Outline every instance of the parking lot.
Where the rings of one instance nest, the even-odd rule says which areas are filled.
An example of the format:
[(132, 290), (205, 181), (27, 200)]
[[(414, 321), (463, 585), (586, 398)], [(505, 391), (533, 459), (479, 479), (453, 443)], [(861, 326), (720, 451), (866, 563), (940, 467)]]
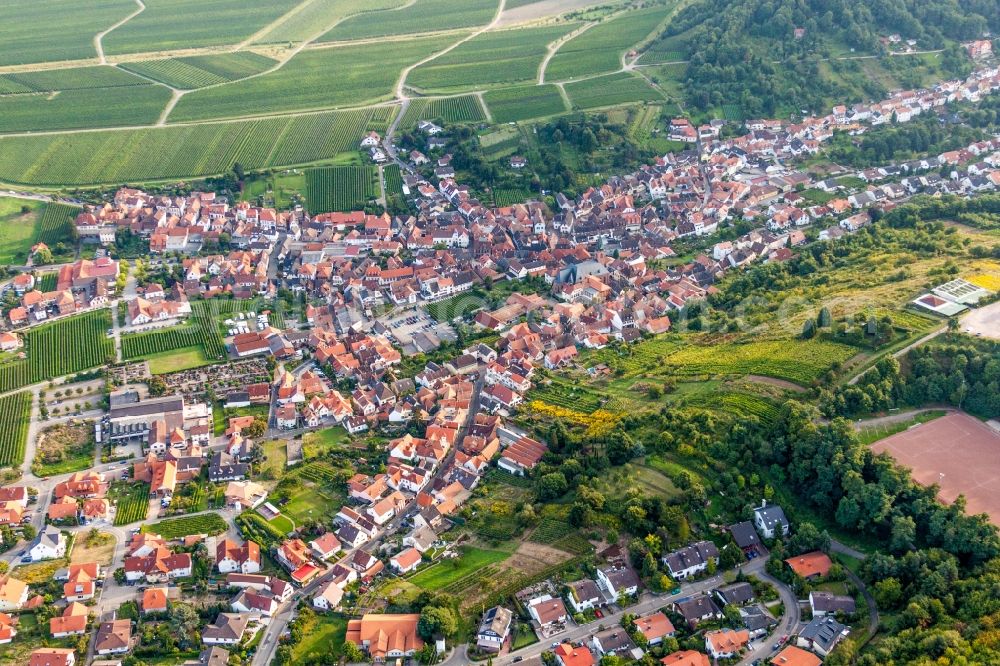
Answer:
[(450, 324), (437, 322), (433, 319), (423, 310), (419, 308), (413, 308), (405, 311), (392, 314), (378, 319), (378, 323), (385, 328), (387, 333), (402, 349), (402, 353), (409, 355), (430, 351), (445, 343), (453, 342), (457, 337), (454, 330)]

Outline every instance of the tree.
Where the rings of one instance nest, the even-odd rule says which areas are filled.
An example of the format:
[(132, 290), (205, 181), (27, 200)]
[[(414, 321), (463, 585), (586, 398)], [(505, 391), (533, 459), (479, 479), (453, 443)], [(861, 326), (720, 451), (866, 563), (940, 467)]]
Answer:
[(417, 630), (420, 636), (426, 641), (431, 641), (437, 638), (453, 635), (457, 629), (457, 620), (451, 609), (443, 607), (429, 606), (424, 608), (418, 621)]
[(358, 645), (351, 641), (345, 641), (342, 648), (342, 653), (345, 660), (349, 663), (354, 663), (366, 661), (364, 653), (359, 647)]
[(167, 386), (164, 380), (159, 376), (153, 376), (147, 383), (150, 396), (156, 397), (164, 395), (167, 390)]
[(566, 492), (568, 488), (568, 484), (564, 475), (560, 472), (553, 472), (540, 477), (538, 484), (537, 493), (539, 501), (549, 501), (557, 499), (563, 496)]
[(817, 317), (816, 323), (818, 328), (829, 328), (832, 324), (832, 317), (830, 312), (828, 308), (824, 306), (821, 309)]
[(810, 339), (814, 337), (816, 332), (816, 326), (815, 322), (811, 319), (807, 319), (803, 324), (801, 335), (802, 339)]
[(180, 647), (189, 647), (193, 642), (193, 637), (200, 627), (200, 619), (196, 611), (190, 606), (186, 604), (172, 604), (169, 613), (169, 625), (174, 636), (177, 637)]
[(255, 417), (252, 423), (242, 429), (242, 434), (243, 434), (250, 438), (258, 438), (266, 432), (267, 428), (267, 421), (260, 417)]

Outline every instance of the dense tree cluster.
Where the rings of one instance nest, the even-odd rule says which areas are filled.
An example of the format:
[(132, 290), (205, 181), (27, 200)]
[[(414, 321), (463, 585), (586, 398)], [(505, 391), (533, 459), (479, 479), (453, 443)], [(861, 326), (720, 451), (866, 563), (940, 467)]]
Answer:
[(907, 123), (874, 130), (857, 139), (846, 134), (838, 134), (830, 146), (827, 153), (830, 159), (838, 163), (859, 167), (878, 166), (930, 154), (934, 155), (963, 148), (984, 138), (984, 132), (962, 125), (945, 125), (936, 115), (925, 115)]
[(992, 418), (1000, 416), (1000, 344), (961, 338), (952, 343), (923, 345), (912, 350), (906, 356), (905, 372), (895, 358), (882, 359), (854, 385), (821, 392), (821, 409), (829, 416), (853, 416), (908, 405), (947, 404), (959, 407), (974, 414)]
[[(834, 77), (820, 76), (824, 60), (834, 55), (833, 48), (845, 45), (860, 52), (884, 52), (879, 36), (892, 33), (918, 40), (921, 46), (940, 49), (947, 41), (980, 38), (987, 30), (1000, 28), (1000, 4), (995, 0), (964, 2), (957, 0), (878, 0), (872, 3), (849, 0), (701, 0), (684, 8), (665, 30), (664, 40), (679, 40), (690, 59), (685, 78), (689, 101), (703, 109), (738, 103), (747, 115), (772, 117), (783, 107), (819, 111), (833, 96), (848, 100), (857, 94)], [(960, 73), (961, 67), (951, 56), (942, 62), (947, 72)], [(880, 92), (878, 83), (869, 82), (863, 92), (873, 98)]]

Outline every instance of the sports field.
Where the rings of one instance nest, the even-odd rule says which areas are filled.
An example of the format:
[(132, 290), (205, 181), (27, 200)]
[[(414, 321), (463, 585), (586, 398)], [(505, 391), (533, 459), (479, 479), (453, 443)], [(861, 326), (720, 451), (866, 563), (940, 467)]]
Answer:
[(968, 514), (987, 513), (994, 524), (1000, 524), (1000, 433), (974, 418), (963, 413), (954, 413), (919, 425), (875, 443), (872, 448), (878, 453), (887, 452), (903, 466), (911, 469), (914, 480), (924, 485), (938, 484), (940, 488), (939, 496), (942, 501), (953, 502), (959, 494), (966, 496)]

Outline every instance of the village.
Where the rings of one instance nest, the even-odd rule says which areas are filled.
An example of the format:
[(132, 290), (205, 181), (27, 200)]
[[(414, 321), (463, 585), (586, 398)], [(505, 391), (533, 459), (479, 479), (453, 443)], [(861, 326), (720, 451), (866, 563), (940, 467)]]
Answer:
[[(31, 650), (30, 666), (116, 665), (174, 622), (173, 610), (196, 598), (198, 609), (185, 625), (197, 639), (190, 665), (271, 664), (302, 610), (344, 618), (353, 661), (406, 660), (591, 666), (609, 655), (636, 661), (655, 648), (665, 666), (768, 663), (778, 666), (816, 666), (845, 638), (870, 594), (823, 551), (796, 552), (777, 565), (791, 577), (822, 584), (803, 598), (766, 566), (772, 541), (795, 531), (779, 505), (760, 500), (751, 519), (726, 526), (730, 555), (704, 539), (656, 555), (671, 584), (650, 590), (620, 544), (587, 544), (594, 572), (567, 581), (554, 575), (526, 576), (475, 615), (471, 637), (450, 641), (420, 613), (388, 613), (374, 591), (461, 558), (462, 511), (481, 485), (529, 478), (550, 452), (548, 441), (514, 422), (538, 375), (575, 364), (580, 354), (669, 332), (689, 305), (710, 296), (723, 275), (758, 262), (786, 262), (811, 240), (836, 241), (917, 194), (971, 196), (1000, 188), (1000, 136), (936, 156), (849, 173), (860, 185), (814, 178), (795, 164), (841, 131), (857, 135), (959, 102), (976, 102), (1000, 88), (1000, 71), (984, 67), (967, 78), (798, 121), (747, 121), (748, 135), (721, 140), (719, 123), (695, 127), (683, 117), (671, 122), (671, 137), (692, 147), (569, 199), (557, 193), (558, 211), (534, 202), (488, 209), (453, 178), (445, 127), (421, 123), (438, 156), (411, 153), (401, 165), (415, 212), (407, 216), (277, 210), (224, 201), (205, 191), (170, 198), (123, 187), (104, 205), (89, 205), (76, 219), (76, 231), (95, 254), (60, 266), (49, 274), (22, 272), (9, 283), (18, 300), (0, 334), (0, 352), (19, 354), (31, 329), (110, 307), (114, 350), (102, 388), (92, 376), (37, 385), (22, 478), (0, 488), (0, 526), (23, 537), (0, 557), (0, 646), (13, 647), (29, 633), (19, 618), (49, 616), (34, 634), (63, 642)], [(94, 442), (91, 464), (73, 473), (34, 474), (32, 456), (43, 428), (42, 407), (60, 425), (83, 421)], [(957, 280), (918, 298), (914, 306), (948, 317), (974, 306), (989, 291)], [(155, 356), (198, 347), (211, 363), (154, 373), (146, 354), (129, 351), (144, 335), (177, 338)], [(149, 242), (145, 280), (109, 252), (123, 232)], [(756, 228), (729, 241), (712, 238), (734, 220), (757, 221)], [(74, 553), (100, 543), (107, 536), (108, 561), (73, 561)], [(376, 160), (398, 159), (392, 143), (364, 137)], [(18, 569), (53, 563), (49, 579), (23, 580)], [(699, 249), (685, 262), (672, 247), (695, 241)], [(67, 407), (52, 391), (94, 397)], [(801, 193), (808, 188), (832, 195), (814, 206)], [(338, 469), (310, 448), (343, 458)], [(305, 493), (281, 485), (290, 474)], [(329, 507), (327, 488), (345, 500)], [(434, 179), (417, 170), (430, 164)]]

